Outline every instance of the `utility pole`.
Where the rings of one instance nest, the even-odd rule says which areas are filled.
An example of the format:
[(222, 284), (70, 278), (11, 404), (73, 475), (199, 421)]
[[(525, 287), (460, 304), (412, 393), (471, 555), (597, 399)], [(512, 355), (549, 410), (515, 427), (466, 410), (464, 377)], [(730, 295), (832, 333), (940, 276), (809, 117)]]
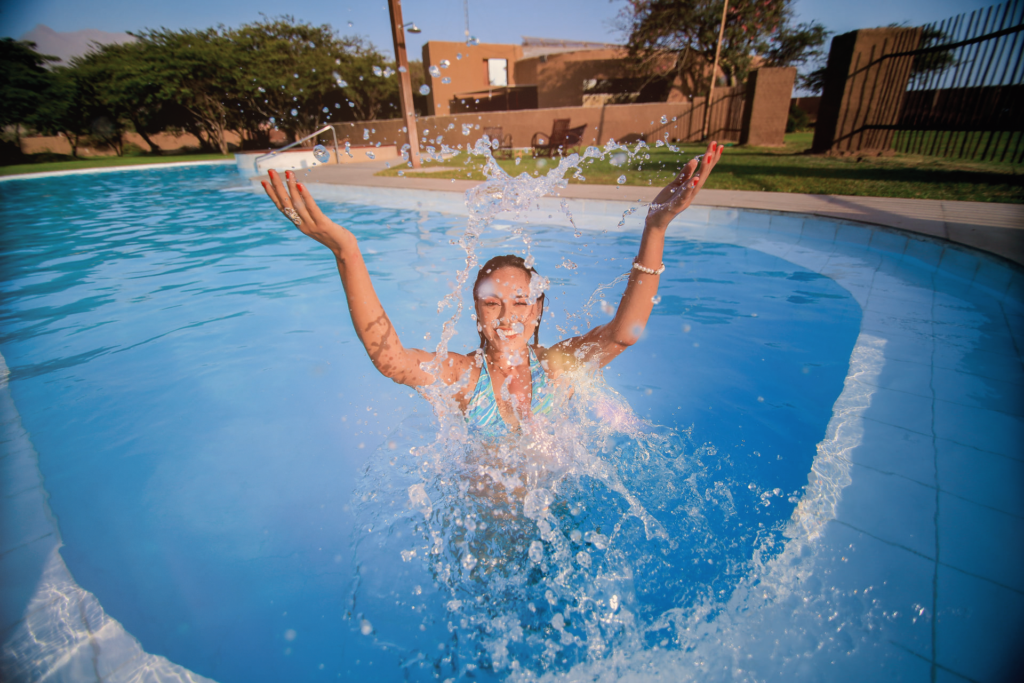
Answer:
[(717, 75), (721, 46), (723, 40), (726, 17), (728, 6), (728, 0), (725, 0), (723, 8), (722, 17), (715, 55), (706, 104), (702, 129), (702, 139), (706, 140), (709, 134), (712, 101)]
[(412, 96), (411, 80), (408, 68), (405, 39), (405, 32), (401, 10), (401, 0), (389, 0), (389, 6), (395, 54), (398, 70), (401, 112), (408, 135), (410, 161), (414, 169), (420, 168), (420, 156), (418, 144), (418, 133)]

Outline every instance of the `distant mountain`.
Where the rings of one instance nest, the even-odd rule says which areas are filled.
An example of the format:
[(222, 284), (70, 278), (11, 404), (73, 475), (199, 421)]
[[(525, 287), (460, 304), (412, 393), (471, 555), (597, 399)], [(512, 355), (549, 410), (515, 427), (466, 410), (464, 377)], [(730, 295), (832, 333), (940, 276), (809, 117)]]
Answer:
[(38, 24), (35, 28), (21, 36), (20, 40), (36, 43), (36, 51), (42, 54), (58, 56), (65, 65), (74, 57), (84, 55), (94, 49), (94, 44), (117, 44), (136, 41), (136, 38), (125, 33), (114, 33), (91, 29), (85, 29), (73, 32), (57, 32), (45, 25)]

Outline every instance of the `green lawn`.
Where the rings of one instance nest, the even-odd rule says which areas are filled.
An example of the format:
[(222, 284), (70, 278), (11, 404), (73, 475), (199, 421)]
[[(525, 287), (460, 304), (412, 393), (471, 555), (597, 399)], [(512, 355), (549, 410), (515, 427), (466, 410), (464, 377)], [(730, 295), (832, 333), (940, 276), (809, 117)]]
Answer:
[[(889, 157), (835, 158), (807, 155), (813, 133), (787, 134), (784, 148), (729, 147), (705, 187), (718, 189), (860, 196), (936, 199), (1013, 203), (1024, 203), (1024, 169), (1009, 163), (967, 161), (899, 154)], [(615, 185), (620, 174), (626, 176), (626, 185), (665, 185), (686, 160), (703, 151), (702, 144), (684, 144), (681, 153), (673, 153), (664, 148), (652, 148), (649, 160), (631, 162), (628, 168), (613, 166), (609, 160), (586, 162), (583, 172), (587, 183)], [(468, 160), (464, 154), (444, 164), (452, 170), (415, 174), (411, 169), (396, 167), (383, 171), (377, 175), (396, 175), (401, 169), (407, 177), (482, 179), (480, 157)], [(524, 156), (517, 167), (514, 160), (499, 160), (500, 165), (511, 174), (526, 172), (536, 175), (552, 168), (553, 161)], [(585, 181), (569, 179), (573, 183)]]
[(156, 156), (98, 157), (52, 161), (41, 161), (32, 163), (4, 166), (0, 166), (0, 176), (58, 171), (62, 171), (135, 165), (234, 159), (233, 155), (207, 154), (188, 154), (184, 155)]

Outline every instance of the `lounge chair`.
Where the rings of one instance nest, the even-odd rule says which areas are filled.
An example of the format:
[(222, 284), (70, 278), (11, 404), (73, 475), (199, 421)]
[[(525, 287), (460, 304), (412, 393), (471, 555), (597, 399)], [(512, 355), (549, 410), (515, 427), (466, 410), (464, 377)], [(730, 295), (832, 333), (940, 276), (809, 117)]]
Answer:
[[(505, 156), (507, 158), (511, 158), (513, 154), (512, 138), (511, 134), (503, 135), (503, 127), (488, 127), (483, 129), (483, 133), (488, 136), (492, 142), (493, 157)], [(494, 149), (493, 144), (495, 140), (499, 141), (499, 146)]]
[(569, 128), (570, 119), (554, 119), (550, 136), (543, 133), (535, 133), (531, 141), (531, 145), (535, 150), (535, 155), (552, 157), (556, 153), (560, 155), (566, 151), (581, 145), (583, 136), (587, 128), (586, 124), (575, 128)]

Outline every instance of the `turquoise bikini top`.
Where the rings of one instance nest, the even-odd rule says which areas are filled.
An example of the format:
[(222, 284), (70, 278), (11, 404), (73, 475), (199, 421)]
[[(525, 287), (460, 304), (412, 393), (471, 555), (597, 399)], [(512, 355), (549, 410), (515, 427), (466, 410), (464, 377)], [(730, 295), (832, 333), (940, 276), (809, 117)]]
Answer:
[[(509, 428), (499, 412), (485, 357), (482, 351), (477, 351), (480, 355), (481, 369), (466, 414), (466, 418), (471, 430), (480, 432), (485, 436), (501, 436), (509, 433)], [(529, 363), (531, 375), (531, 411), (532, 415), (548, 414), (552, 411), (553, 395), (548, 387), (546, 374), (532, 348), (529, 348)]]

